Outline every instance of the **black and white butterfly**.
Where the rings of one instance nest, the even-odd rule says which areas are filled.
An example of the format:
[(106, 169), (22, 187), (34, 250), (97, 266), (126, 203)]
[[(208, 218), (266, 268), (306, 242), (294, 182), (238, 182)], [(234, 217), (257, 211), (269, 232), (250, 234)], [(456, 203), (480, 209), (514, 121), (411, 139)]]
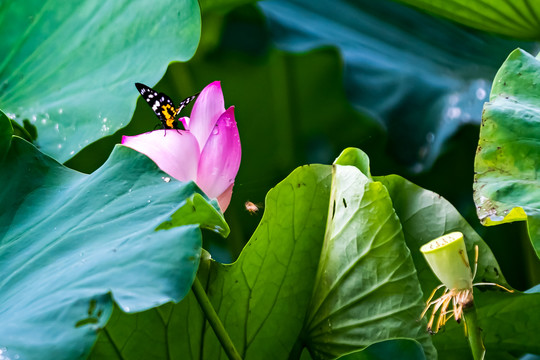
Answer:
[(144, 84), (139, 83), (135, 83), (135, 85), (142, 96), (150, 106), (161, 122), (164, 129), (178, 129), (178, 124), (179, 122), (176, 117), (186, 105), (193, 101), (197, 96), (198, 94), (189, 97), (180, 102), (178, 108), (175, 107), (170, 97), (163, 93), (159, 93)]

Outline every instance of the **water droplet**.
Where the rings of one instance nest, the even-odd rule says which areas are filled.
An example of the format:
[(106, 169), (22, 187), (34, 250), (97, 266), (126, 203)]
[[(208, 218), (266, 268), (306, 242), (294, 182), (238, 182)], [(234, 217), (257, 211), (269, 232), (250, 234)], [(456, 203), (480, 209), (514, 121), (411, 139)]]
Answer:
[(128, 191), (130, 194), (132, 191), (131, 187)]
[(103, 120), (102, 120), (104, 123), (107, 122), (107, 118), (105, 118), (107, 117), (103, 118)]
[(171, 181), (171, 178), (169, 177), (162, 177), (163, 181), (168, 183), (169, 182)]
[(212, 132), (213, 135), (215, 135), (219, 134), (219, 129), (216, 125), (216, 128), (215, 126)]
[(483, 100), (486, 96), (486, 90), (482, 88), (478, 88), (476, 91), (476, 96), (479, 100)]
[(418, 153), (419, 158), (422, 159), (426, 157), (429, 151), (429, 146), (423, 146), (419, 148)]
[(416, 173), (418, 173), (422, 171), (424, 167), (421, 163), (417, 163), (412, 167), (412, 171)]
[(151, 200), (147, 200), (147, 203), (151, 203)]
[(435, 134), (431, 132), (428, 132), (426, 135), (426, 141), (429, 143), (433, 143), (435, 139)]
[(73, 155), (74, 153), (74, 151), (72, 151), (71, 150), (70, 155)]
[(61, 108), (59, 108), (58, 111), (59, 114), (62, 114), (63, 113), (63, 109)]
[(460, 116), (461, 114), (461, 109), (457, 107), (449, 107), (447, 111), (447, 115), (450, 119), (454, 119)]
[(58, 144), (57, 147), (59, 149), (63, 148), (62, 147), (62, 144)]
[(54, 126), (56, 131), (59, 131), (59, 124), (57, 123), (56, 122), (55, 126)]
[(41, 119), (41, 123), (45, 125), (47, 123), (47, 119), (46, 118), (42, 118), (44, 119)]
[(448, 97), (448, 101), (451, 106), (452, 104), (452, 106), (457, 104), (459, 100), (459, 95), (457, 94), (452, 94)]
[(130, 311), (130, 307), (125, 307), (125, 311), (128, 312)]

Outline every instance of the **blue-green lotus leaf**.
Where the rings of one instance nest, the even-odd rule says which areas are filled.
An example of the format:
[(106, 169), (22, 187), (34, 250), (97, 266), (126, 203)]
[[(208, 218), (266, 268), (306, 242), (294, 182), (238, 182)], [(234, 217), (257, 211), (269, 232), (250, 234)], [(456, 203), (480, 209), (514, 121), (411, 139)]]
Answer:
[[(96, 339), (98, 330), (105, 326), (111, 314), (114, 300), (124, 312), (142, 311), (168, 302), (181, 300), (190, 288), (199, 264), (201, 245), (200, 226), (220, 228), (225, 235), (228, 228), (219, 212), (205, 200), (194, 183), (182, 183), (166, 177), (151, 160), (129, 148), (118, 145), (107, 162), (90, 176), (66, 168), (19, 137), (13, 137), (0, 166), (0, 275), (0, 343), (1, 355), (10, 359), (76, 359), (85, 357)], [(10, 121), (2, 115), (0, 130)], [(189, 215), (179, 219), (178, 214)], [(195, 211), (199, 216), (190, 216)]]
[(200, 14), (197, 0), (180, 0), (172, 2), (158, 1), (151, 4), (143, 0), (115, 0), (100, 2), (90, 0), (67, 2), (57, 0), (47, 1), (30, 0), (23, 2), (12, 1), (4, 3), (0, 10), (0, 109), (22, 126), (26, 119), (27, 125), (37, 127), (37, 144), (41, 150), (62, 162), (69, 159), (87, 145), (104, 136), (112, 134), (129, 123), (135, 108), (135, 100), (139, 94), (134, 85), (136, 81), (152, 86), (160, 79), (171, 61), (186, 61), (194, 54), (200, 35)]

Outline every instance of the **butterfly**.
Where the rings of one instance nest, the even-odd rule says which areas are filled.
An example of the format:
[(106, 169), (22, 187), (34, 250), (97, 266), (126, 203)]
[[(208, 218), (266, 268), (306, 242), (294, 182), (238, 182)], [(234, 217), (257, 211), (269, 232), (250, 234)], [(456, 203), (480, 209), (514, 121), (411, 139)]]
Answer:
[(138, 83), (134, 83), (137, 89), (145, 100), (150, 106), (161, 122), (164, 129), (178, 129), (178, 122), (176, 117), (186, 105), (193, 101), (197, 97), (198, 93), (181, 101), (177, 109), (170, 98), (170, 97), (163, 93), (159, 93), (144, 84)]

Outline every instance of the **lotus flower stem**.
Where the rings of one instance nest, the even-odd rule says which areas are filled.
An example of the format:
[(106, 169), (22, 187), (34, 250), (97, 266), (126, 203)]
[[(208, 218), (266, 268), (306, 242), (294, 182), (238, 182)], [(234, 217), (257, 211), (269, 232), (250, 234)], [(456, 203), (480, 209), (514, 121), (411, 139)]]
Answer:
[(225, 352), (230, 360), (242, 360), (233, 343), (229, 335), (223, 325), (209, 299), (204, 289), (197, 276), (196, 275), (192, 288), (194, 294), (206, 318), (210, 324), (214, 332), (221, 344)]
[(483, 360), (485, 355), (485, 349), (482, 338), (482, 329), (478, 326), (477, 319), (476, 309), (472, 301), (467, 307), (463, 309), (463, 315), (468, 332), (468, 336), (467, 336), (474, 360)]

